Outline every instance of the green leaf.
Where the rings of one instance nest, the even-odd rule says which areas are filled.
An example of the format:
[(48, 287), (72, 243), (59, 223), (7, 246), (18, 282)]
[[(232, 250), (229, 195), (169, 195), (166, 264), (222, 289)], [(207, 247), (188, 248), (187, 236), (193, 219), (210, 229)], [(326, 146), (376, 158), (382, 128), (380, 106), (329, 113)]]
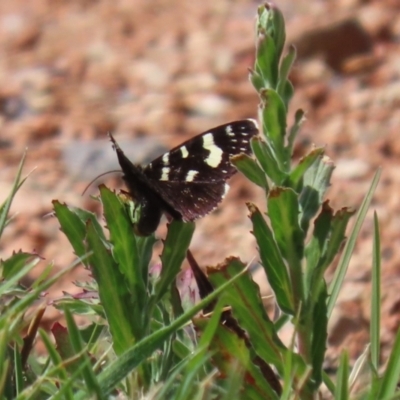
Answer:
[(381, 252), (379, 228), (378, 218), (376, 212), (374, 212), (373, 256), (372, 269), (372, 275), (371, 279), (372, 283), (371, 311), (370, 337), (371, 343), (371, 362), (375, 370), (378, 372), (380, 356), (380, 334), (381, 308)]
[(296, 138), (301, 126), (305, 120), (305, 114), (303, 110), (300, 109), (296, 111), (295, 116), (295, 121), (289, 132), (288, 139), (288, 144), (287, 146), (289, 154), (291, 154), (293, 150), (294, 142)]
[(280, 168), (280, 170), (287, 172), (290, 165), (290, 157), (286, 159), (286, 154), (284, 151), (284, 144), (286, 129), (286, 108), (281, 98), (275, 90), (271, 89), (264, 89), (260, 94), (262, 105), (261, 119), (263, 127), (263, 131), (266, 139), (273, 149)]
[(73, 349), (76, 355), (79, 355), (80, 363), (83, 367), (82, 374), (84, 380), (87, 388), (91, 394), (95, 395), (98, 400), (106, 398), (101, 390), (97, 377), (92, 367), (90, 359), (83, 344), (79, 331), (71, 314), (68, 309), (65, 309), (65, 316), (68, 328), (70, 334), (70, 338)]
[[(19, 265), (13, 272), (8, 274), (8, 279), (2, 282), (0, 286), (0, 297), (5, 295), (11, 290), (15, 289), (18, 285), (20, 280), (31, 272), (32, 269), (39, 263), (40, 259), (39, 257), (30, 258), (32, 259), (28, 263), (21, 266)], [(1, 261), (0, 266), (4, 271), (4, 263), (8, 263), (8, 260), (4, 261)], [(0, 322), (2, 318), (4, 316), (0, 313)], [(9, 269), (13, 269), (12, 265), (9, 265)], [(22, 260), (16, 260), (17, 262)], [(10, 262), (13, 264), (13, 261)]]
[[(61, 366), (55, 370), (55, 376), (57, 376), (59, 380), (64, 382), (68, 379), (68, 375), (66, 369), (62, 363), (62, 359), (59, 354), (55, 348), (53, 343), (46, 332), (42, 329), (39, 329), (39, 334), (45, 346), (50, 359), (51, 359), (53, 365), (57, 367)], [(73, 393), (72, 389), (67, 387), (65, 390), (65, 398), (68, 400), (73, 400)]]
[(17, 174), (12, 187), (11, 192), (4, 203), (0, 206), (0, 239), (7, 223), (7, 217), (13, 200), (19, 188), (20, 188), (27, 178), (21, 180), (22, 169), (25, 161), (26, 155), (26, 151), (23, 155), (17, 170)]
[(174, 399), (187, 399), (192, 398), (196, 389), (195, 381), (204, 377), (205, 371), (201, 374), (201, 369), (204, 369), (205, 361), (209, 359), (212, 354), (212, 349), (210, 352), (210, 347), (215, 336), (220, 320), (223, 305), (221, 301), (219, 301), (212, 314), (211, 319), (205, 318), (197, 318), (193, 319), (193, 324), (202, 330), (197, 348), (197, 354), (189, 358), (185, 367), (185, 372), (181, 378), (182, 382), (179, 386), (177, 392), (174, 396)]
[(254, 69), (263, 79), (263, 88), (275, 88), (277, 84), (278, 78), (278, 57), (277, 57), (275, 44), (273, 39), (270, 35), (263, 33), (259, 33), (257, 38), (256, 57)]
[(316, 148), (309, 152), (305, 157), (301, 158), (297, 166), (290, 172), (289, 179), (289, 184), (297, 193), (300, 188), (300, 183), (302, 183), (304, 175), (307, 171), (313, 164), (316, 160), (323, 156), (324, 152), (324, 148)]
[(313, 236), (306, 249), (307, 262), (306, 281), (308, 290), (311, 294), (319, 292), (319, 285), (323, 280), (323, 275), (339, 251), (345, 239), (345, 232), (350, 218), (354, 215), (355, 211), (344, 208), (338, 211), (333, 216), (333, 210), (330, 208), (328, 200), (323, 205), (321, 212), (314, 222), (314, 227)]
[(299, 225), (298, 221), (299, 207), (297, 195), (292, 189), (280, 187), (276, 187), (270, 191), (268, 198), (268, 213), (275, 238), (283, 258), (288, 262), (289, 272), (294, 298), (296, 311), (300, 303), (304, 304), (303, 281), (302, 266), (301, 264), (304, 253), (304, 234)]
[(37, 255), (24, 252), (20, 251), (16, 253), (13, 253), (11, 257), (6, 260), (0, 260), (0, 265), (2, 274), (2, 278), (7, 280), (12, 278), (13, 276), (17, 274), (30, 262), (35, 261), (35, 265), (41, 259)]
[(318, 389), (322, 381), (322, 374), (326, 348), (327, 339), (328, 335), (327, 330), (328, 321), (327, 314), (327, 292), (325, 283), (319, 285), (321, 288), (319, 295), (315, 304), (313, 304), (312, 332), (311, 349), (312, 370), (313, 382), (315, 389)]
[(316, 214), (322, 204), (325, 193), (330, 184), (330, 180), (334, 167), (332, 161), (327, 157), (322, 154), (311, 164), (304, 175), (303, 188), (300, 197), (301, 212), (300, 217), (300, 225), (305, 233), (308, 231), (310, 221)]
[(24, 382), (21, 358), (18, 346), (14, 344), (13, 352), (14, 358), (14, 370), (15, 388), (17, 396), (23, 389), (24, 383)]
[(255, 137), (256, 138), (252, 138), (251, 143), (252, 150), (260, 165), (263, 170), (266, 174), (275, 184), (279, 184), (286, 179), (287, 175), (280, 170), (276, 157), (273, 151), (268, 144), (263, 141), (259, 138)]
[[(189, 310), (168, 325), (147, 336), (134, 345), (117, 359), (106, 367), (98, 376), (102, 392), (106, 395), (126, 376), (146, 359), (155, 351), (161, 347), (170, 336), (186, 325), (188, 321), (216, 299), (232, 284), (242, 276), (239, 274), (217, 289)], [(75, 395), (75, 400), (86, 399), (86, 393), (80, 392)]]
[[(277, 395), (272, 389), (262, 374), (259, 367), (255, 363), (247, 346), (245, 341), (236, 334), (223, 325), (219, 325), (213, 337), (209, 350), (213, 355), (212, 359), (214, 365), (219, 369), (221, 376), (230, 376), (234, 374), (237, 380), (242, 381), (243, 385), (240, 392), (242, 398), (246, 399), (251, 398), (258, 398), (256, 397), (250, 397), (248, 391), (253, 391), (257, 394), (259, 399), (278, 399)], [(205, 328), (201, 325), (202, 320), (195, 320), (195, 325), (200, 331)], [(245, 375), (245, 379), (241, 378)]]
[(136, 339), (140, 338), (143, 333), (142, 310), (138, 309), (138, 305), (132, 303), (132, 299), (125, 283), (125, 276), (118, 270), (118, 265), (110, 253), (110, 251), (99, 236), (91, 221), (87, 221), (87, 236), (88, 250), (92, 251), (88, 260), (92, 268), (94, 276), (98, 284), (99, 296), (102, 304), (104, 308), (113, 338), (113, 343), (116, 354), (120, 354), (134, 343)]
[(118, 265), (120, 271), (124, 276), (131, 295), (131, 303), (137, 304), (136, 309), (137, 311), (145, 309), (148, 299), (147, 289), (143, 277), (143, 273), (139, 264), (139, 254), (136, 239), (133, 233), (132, 223), (124, 205), (114, 193), (104, 186), (100, 186), (100, 194), (102, 203), (104, 207), (104, 214), (110, 234), (110, 242), (113, 244), (112, 253), (114, 259)]
[(349, 360), (347, 351), (343, 351), (340, 358), (340, 362), (338, 372), (337, 380), (337, 384), (335, 392), (335, 400), (345, 400), (349, 399), (348, 379), (349, 377)]
[(304, 253), (304, 233), (301, 229), (298, 222), (299, 206), (296, 193), (291, 188), (275, 187), (270, 191), (268, 199), (268, 213), (278, 246), (283, 257), (287, 260), (301, 260)]
[(175, 280), (177, 275), (186, 256), (186, 253), (191, 241), (195, 226), (195, 223), (186, 223), (179, 221), (174, 221), (168, 225), (168, 232), (164, 244), (164, 248), (161, 256), (162, 266), (160, 277), (156, 284), (155, 291), (152, 301), (154, 305), (164, 296), (170, 286)]
[(397, 332), (389, 359), (387, 363), (386, 368), (381, 379), (381, 385), (379, 395), (375, 398), (382, 399), (388, 399), (396, 393), (399, 394), (396, 390), (398, 385), (400, 373), (400, 328)]
[[(248, 274), (245, 274), (224, 292), (224, 299), (232, 308), (233, 315), (237, 320), (241, 328), (245, 330), (248, 334), (253, 347), (257, 354), (261, 357), (268, 363), (274, 364), (279, 371), (283, 371), (283, 355), (286, 349), (275, 332), (274, 324), (269, 318), (263, 305), (258, 286), (253, 281)], [(237, 258), (228, 258), (224, 264), (215, 269), (208, 268), (207, 272), (210, 280), (215, 287), (219, 287), (246, 268)]]
[(296, 57), (296, 51), (295, 46), (291, 45), (287, 54), (282, 60), (279, 71), (279, 79), (277, 87), (277, 92), (280, 96), (284, 100), (286, 108), (288, 108), (289, 101), (291, 100), (291, 96), (287, 97), (288, 94), (287, 91), (288, 80), (289, 74)]
[(270, 6), (270, 13), (272, 14), (271, 19), (274, 35), (273, 33), (275, 43), (278, 60), (281, 58), (286, 38), (285, 23), (283, 15), (279, 8), (274, 5)]
[(71, 244), (74, 250), (75, 254), (79, 257), (83, 257), (86, 253), (86, 248), (84, 242), (86, 236), (85, 221), (82, 220), (75, 210), (70, 208), (66, 204), (61, 204), (58, 200), (54, 200), (53, 205), (55, 214), (61, 226), (62, 230)]
[(264, 81), (262, 76), (258, 73), (252, 69), (250, 69), (249, 75), (249, 79), (251, 83), (252, 83), (257, 92), (261, 91), (264, 87)]
[(136, 241), (139, 258), (139, 269), (142, 273), (142, 280), (147, 288), (148, 283), (149, 271), (149, 267), (151, 260), (153, 251), (153, 247), (157, 240), (153, 233), (152, 235), (145, 237), (136, 236)]
[(241, 172), (251, 181), (262, 188), (268, 190), (268, 185), (266, 177), (264, 172), (253, 158), (245, 154), (240, 154), (240, 155), (232, 157), (231, 161), (240, 172)]
[(251, 214), (250, 217), (253, 224), (253, 233), (256, 239), (262, 264), (266, 273), (269, 282), (275, 294), (277, 303), (283, 311), (292, 315), (294, 314), (294, 303), (288, 272), (279, 249), (272, 232), (260, 212), (255, 205), (248, 203), (247, 205)]
[(331, 231), (333, 215), (333, 210), (329, 205), (329, 201), (325, 201), (319, 214), (314, 222), (313, 236), (306, 247), (305, 252), (307, 262), (305, 274), (306, 291), (311, 292), (314, 284), (318, 284), (323, 278), (324, 268), (320, 268), (320, 273), (317, 278), (315, 271), (320, 264), (326, 265), (324, 256), (327, 248)]
[(357, 237), (373, 197), (374, 192), (379, 181), (380, 173), (380, 169), (378, 169), (371, 183), (371, 185), (365, 197), (357, 214), (354, 226), (344, 248), (332, 281), (329, 287), (328, 293), (330, 294), (328, 305), (328, 318), (329, 318), (337, 300), (349, 263), (352, 254), (354, 249)]

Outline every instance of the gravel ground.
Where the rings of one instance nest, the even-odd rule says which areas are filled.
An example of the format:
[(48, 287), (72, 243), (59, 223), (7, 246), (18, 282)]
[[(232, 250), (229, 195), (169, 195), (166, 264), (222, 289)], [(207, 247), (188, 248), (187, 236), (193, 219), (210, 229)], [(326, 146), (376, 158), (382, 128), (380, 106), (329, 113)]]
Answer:
[[(57, 1), (39, 0), (1, 0), (0, 8), (0, 202), (5, 198), (24, 150), (28, 148), (25, 171), (35, 170), (18, 195), (12, 209), (18, 215), (1, 240), (0, 257), (7, 257), (14, 250), (36, 251), (61, 270), (73, 260), (72, 250), (59, 232), (56, 219), (43, 217), (52, 211), (51, 199), (97, 210), (88, 194), (97, 192), (95, 184), (83, 198), (82, 191), (92, 178), (101, 172), (118, 168), (106, 133), (112, 132), (133, 160), (145, 162), (169, 147), (213, 126), (240, 118), (255, 117), (258, 99), (247, 79), (247, 68), (252, 65), (254, 54), (254, 17), (258, 3), (250, 0), (204, 0), (200, 3), (178, 0)], [(383, 265), (383, 310), (382, 341), (387, 349), (399, 325), (400, 195), (400, 142), (397, 135), (400, 122), (400, 4), (396, 0), (284, 1), (277, 2), (287, 19), (288, 43), (297, 46), (298, 58), (291, 77), (297, 91), (291, 107), (306, 109), (307, 118), (296, 149), (297, 158), (314, 144), (326, 146), (326, 151), (336, 164), (329, 200), (336, 209), (345, 206), (358, 207), (377, 169), (382, 167), (382, 178), (354, 254), (336, 312), (332, 319), (330, 341), (333, 360), (342, 346), (347, 347), (353, 359), (362, 352), (368, 339), (373, 210), (378, 212), (381, 226)], [(244, 201), (249, 199), (263, 205), (262, 194), (237, 175), (232, 181), (232, 190), (218, 211), (199, 222), (192, 248), (201, 265), (214, 264), (232, 253), (250, 261), (256, 254), (252, 236), (242, 234), (250, 229)], [(72, 279), (87, 279), (86, 271), (78, 270), (53, 289), (51, 296), (59, 296), (62, 290), (73, 292)], [(107, 178), (106, 183), (119, 189), (121, 180)], [(47, 321), (54, 320), (56, 313), (46, 313)], [(265, 282), (259, 279), (264, 291), (268, 292)]]

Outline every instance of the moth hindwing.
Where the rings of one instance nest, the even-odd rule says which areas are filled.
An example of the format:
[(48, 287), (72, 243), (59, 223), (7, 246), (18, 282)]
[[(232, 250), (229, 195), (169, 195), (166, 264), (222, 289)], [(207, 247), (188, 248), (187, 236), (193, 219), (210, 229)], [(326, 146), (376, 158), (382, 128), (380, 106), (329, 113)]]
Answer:
[(125, 155), (111, 134), (110, 137), (116, 151), (126, 184), (132, 197), (141, 207), (141, 215), (135, 227), (136, 232), (142, 235), (148, 235), (154, 232), (157, 228), (163, 212), (173, 219), (188, 221), (192, 221), (209, 213), (216, 208), (226, 194), (229, 187), (226, 182), (237, 171), (230, 161), (230, 157), (242, 153), (251, 154), (250, 139), (258, 134), (258, 129), (256, 121), (249, 119), (236, 121), (216, 127), (198, 135), (178, 146), (154, 160), (144, 168), (131, 162)]

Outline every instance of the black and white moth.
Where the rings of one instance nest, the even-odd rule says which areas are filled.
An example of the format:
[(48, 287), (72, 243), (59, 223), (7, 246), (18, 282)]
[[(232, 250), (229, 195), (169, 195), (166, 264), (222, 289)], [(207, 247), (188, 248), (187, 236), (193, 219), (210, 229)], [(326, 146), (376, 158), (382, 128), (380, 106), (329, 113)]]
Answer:
[(230, 186), (225, 182), (237, 171), (230, 161), (230, 157), (243, 153), (247, 154), (251, 152), (250, 139), (258, 134), (257, 121), (250, 119), (236, 121), (216, 127), (200, 134), (178, 146), (154, 160), (145, 167), (133, 164), (125, 155), (111, 134), (110, 138), (117, 153), (119, 163), (123, 173), (123, 178), (134, 201), (141, 206), (140, 218), (135, 225), (135, 233), (145, 236), (149, 235), (157, 229), (163, 212), (174, 220), (192, 221), (209, 213), (216, 208), (225, 196)]

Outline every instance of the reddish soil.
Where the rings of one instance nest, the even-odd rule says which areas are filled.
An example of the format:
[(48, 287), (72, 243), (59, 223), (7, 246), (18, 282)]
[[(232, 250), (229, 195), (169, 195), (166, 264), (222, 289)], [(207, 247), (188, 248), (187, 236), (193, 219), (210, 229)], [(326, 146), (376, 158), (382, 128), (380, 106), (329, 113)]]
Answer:
[[(137, 138), (152, 138), (149, 150), (140, 148), (138, 154), (154, 152), (160, 144), (167, 148), (215, 125), (237, 119), (256, 116), (258, 98), (247, 77), (254, 55), (254, 18), (258, 2), (247, 0), (205, 0), (201, 2), (129, 0), (68, 0), (1, 0), (0, 8), (0, 202), (8, 194), (22, 154), (28, 148), (25, 173), (36, 168), (16, 197), (12, 211), (18, 214), (2, 236), (0, 258), (6, 258), (15, 250), (37, 251), (58, 270), (66, 267), (74, 258), (72, 250), (60, 232), (56, 219), (43, 217), (52, 212), (52, 199), (94, 209), (93, 200), (80, 194), (92, 177), (118, 166), (106, 133), (111, 131), (119, 141)], [(307, 113), (307, 120), (300, 135), (296, 152), (299, 157), (314, 144), (326, 146), (326, 152), (336, 165), (329, 197), (334, 208), (359, 206), (377, 169), (382, 167), (382, 178), (356, 248), (331, 326), (330, 344), (333, 359), (341, 347), (347, 347), (353, 359), (362, 352), (368, 340), (373, 211), (378, 211), (382, 235), (383, 299), (382, 343), (388, 350), (399, 323), (400, 273), (400, 146), (397, 134), (400, 124), (400, 4), (395, 0), (364, 1), (358, 0), (322, 1), (283, 0), (278, 3), (287, 19), (287, 44), (295, 44), (299, 54), (291, 77), (296, 90), (290, 112), (302, 107)], [(239, 176), (233, 179), (231, 192), (217, 212), (200, 221), (191, 247), (201, 265), (212, 265), (233, 254), (250, 261), (256, 254), (244, 201), (251, 200), (263, 207), (263, 195)], [(51, 296), (59, 296), (62, 290), (74, 292), (73, 279), (87, 279), (86, 271), (77, 270), (53, 288)], [(91, 163), (87, 154), (95, 148), (108, 154), (106, 162)], [(50, 321), (57, 317), (50, 309), (45, 316)], [(108, 180), (113, 187), (120, 188), (120, 181)], [(269, 291), (264, 281), (257, 277), (265, 292)], [(95, 184), (90, 193), (97, 193)]]

